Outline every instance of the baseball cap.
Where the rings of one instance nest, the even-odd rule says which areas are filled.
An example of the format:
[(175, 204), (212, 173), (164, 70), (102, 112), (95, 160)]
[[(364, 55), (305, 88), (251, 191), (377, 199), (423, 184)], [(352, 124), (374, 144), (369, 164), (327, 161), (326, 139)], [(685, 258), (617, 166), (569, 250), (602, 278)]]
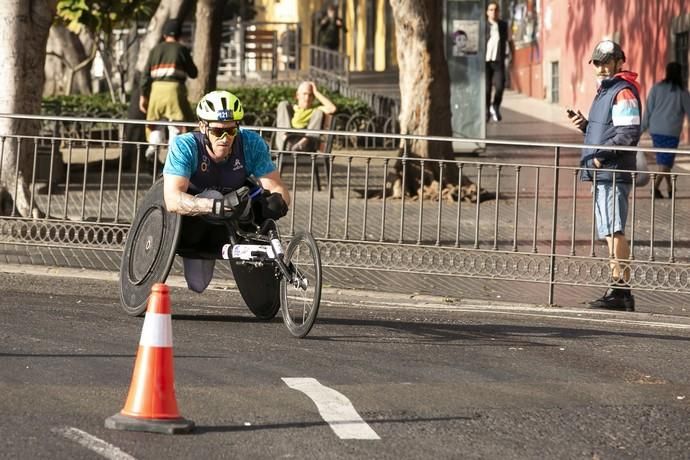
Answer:
[(180, 33), (180, 22), (176, 19), (168, 19), (164, 25), (162, 33), (165, 36), (179, 37)]
[(611, 59), (622, 59), (625, 63), (625, 55), (622, 49), (619, 44), (611, 40), (605, 40), (600, 42), (599, 42), (593, 50), (591, 58), (589, 62), (590, 64), (594, 61), (606, 62)]

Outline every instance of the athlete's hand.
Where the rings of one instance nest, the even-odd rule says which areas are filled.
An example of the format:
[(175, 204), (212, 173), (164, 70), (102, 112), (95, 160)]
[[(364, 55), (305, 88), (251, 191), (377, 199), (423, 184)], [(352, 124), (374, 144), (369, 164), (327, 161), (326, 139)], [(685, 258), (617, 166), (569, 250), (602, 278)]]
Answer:
[(222, 217), (235, 214), (239, 217), (243, 217), (250, 207), (249, 187), (243, 186), (224, 195), (222, 199), (215, 199), (213, 205), (212, 214), (217, 217)]
[(261, 205), (262, 216), (265, 218), (277, 219), (286, 215), (288, 211), (288, 206), (280, 193), (271, 193), (262, 200)]

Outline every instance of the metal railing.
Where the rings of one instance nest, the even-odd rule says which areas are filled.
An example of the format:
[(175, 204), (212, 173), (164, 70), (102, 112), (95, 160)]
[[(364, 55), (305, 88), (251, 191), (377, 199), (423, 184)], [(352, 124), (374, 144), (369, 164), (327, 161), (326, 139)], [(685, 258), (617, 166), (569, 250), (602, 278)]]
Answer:
[[(289, 236), (302, 227), (311, 230), (319, 242), (325, 267), (532, 282), (548, 286), (548, 303), (553, 303), (553, 288), (558, 285), (607, 286), (611, 282), (608, 249), (596, 238), (592, 184), (579, 182), (579, 144), (536, 143), (343, 132), (313, 131), (334, 136), (336, 140), (351, 137), (399, 144), (400, 139), (425, 139), (443, 142), (481, 142), (498, 147), (509, 147), (530, 153), (525, 161), (488, 161), (479, 157), (450, 161), (416, 158), (404, 151), (399, 158), (395, 149), (364, 150), (336, 141), (333, 152), (326, 156), (273, 150), (275, 161), (282, 164), (283, 177), (294, 199), (289, 214), (279, 222), (282, 231)], [(31, 203), (47, 215), (41, 219), (22, 217), (15, 210), (0, 219), (0, 243), (121, 251), (138, 203), (161, 170), (165, 146), (152, 164), (142, 158), (147, 144), (104, 139), (77, 139), (47, 135), (35, 136), (0, 133), (0, 182), (19, 170), (19, 163), (7, 166), (6, 157), (21, 145), (30, 145), (30, 196)], [(631, 242), (631, 258), (623, 263), (631, 271), (631, 286), (642, 290), (690, 293), (690, 208), (679, 205), (688, 199), (677, 191), (690, 189), (689, 172), (671, 172), (673, 199), (656, 199), (650, 186), (632, 189), (626, 234)], [(126, 145), (136, 151), (130, 170), (122, 153)], [(447, 181), (457, 175), (472, 181), (459, 188)], [(276, 130), (272, 127), (256, 126), (255, 130), (269, 139)], [(315, 188), (316, 173), (322, 176), (323, 190)], [(690, 158), (688, 150), (677, 150), (678, 159)], [(68, 119), (72, 122), (97, 122), (93, 119)], [(116, 125), (135, 121), (109, 120)], [(42, 166), (46, 171), (40, 179), (37, 172)], [(64, 121), (59, 118), (42, 118), (46, 121)]]
[(309, 73), (315, 78), (322, 80), (332, 91), (338, 91), (341, 86), (348, 86), (350, 78), (349, 56), (330, 49), (313, 45), (308, 45), (309, 59)]

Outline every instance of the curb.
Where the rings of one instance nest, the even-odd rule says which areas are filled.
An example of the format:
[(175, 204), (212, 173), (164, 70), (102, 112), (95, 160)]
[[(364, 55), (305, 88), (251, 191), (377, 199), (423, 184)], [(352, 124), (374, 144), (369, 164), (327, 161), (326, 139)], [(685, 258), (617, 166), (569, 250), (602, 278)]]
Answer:
[[(552, 306), (536, 304), (479, 299), (471, 299), (415, 294), (408, 294), (338, 288), (323, 287), (322, 304), (335, 304), (342, 305), (342, 301), (329, 300), (346, 298), (350, 308), (386, 310), (409, 309), (424, 311), (477, 313), (520, 316), (524, 317), (559, 318), (589, 322), (614, 323), (620, 325), (643, 325), (671, 329), (690, 329), (690, 317), (685, 316), (640, 312), (631, 313), (596, 310), (585, 308)], [(117, 282), (119, 276), (117, 272), (102, 270), (39, 266), (24, 264), (7, 264), (0, 267), (0, 273), (100, 280)], [(233, 280), (225, 280), (221, 283), (212, 281), (208, 288), (210, 290), (224, 291), (237, 288)], [(185, 278), (180, 275), (170, 275), (165, 283), (169, 286), (179, 288), (187, 288)]]
[[(0, 267), (0, 273), (18, 274), (40, 276), (55, 276), (67, 278), (76, 278), (109, 281), (118, 281), (119, 273), (113, 271), (81, 268), (61, 267), (25, 264), (6, 264)], [(403, 301), (414, 301), (419, 304), (457, 305), (461, 300), (450, 297), (415, 294), (407, 294), (328, 287), (323, 286), (322, 292), (334, 297), (345, 295), (352, 297), (371, 300), (372, 299)], [(218, 281), (212, 280), (207, 289), (212, 290), (225, 290), (238, 288), (233, 279)], [(183, 275), (170, 274), (166, 281), (167, 286), (186, 289), (187, 285)], [(483, 303), (487, 305), (498, 304), (509, 306), (521, 305), (528, 306), (533, 304), (523, 304), (477, 300), (472, 300), (472, 304)]]

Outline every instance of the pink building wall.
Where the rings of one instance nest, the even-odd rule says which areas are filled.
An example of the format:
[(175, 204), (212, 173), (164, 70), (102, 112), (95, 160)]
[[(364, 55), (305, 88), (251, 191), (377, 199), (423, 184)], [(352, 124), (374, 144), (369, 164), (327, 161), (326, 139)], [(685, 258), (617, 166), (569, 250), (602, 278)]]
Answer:
[(666, 64), (674, 58), (671, 42), (671, 28), (673, 18), (690, 13), (687, 0), (541, 0), (541, 26), (540, 47), (542, 51), (543, 80), (545, 84), (545, 96), (548, 97), (551, 74), (551, 61), (559, 61), (559, 104), (566, 107), (580, 108), (585, 114), (596, 91), (596, 83), (592, 66), (588, 64), (592, 49), (602, 38), (612, 38), (620, 43), (626, 55), (625, 69), (637, 72), (642, 89), (641, 96), (644, 102), (651, 85), (663, 78)]

